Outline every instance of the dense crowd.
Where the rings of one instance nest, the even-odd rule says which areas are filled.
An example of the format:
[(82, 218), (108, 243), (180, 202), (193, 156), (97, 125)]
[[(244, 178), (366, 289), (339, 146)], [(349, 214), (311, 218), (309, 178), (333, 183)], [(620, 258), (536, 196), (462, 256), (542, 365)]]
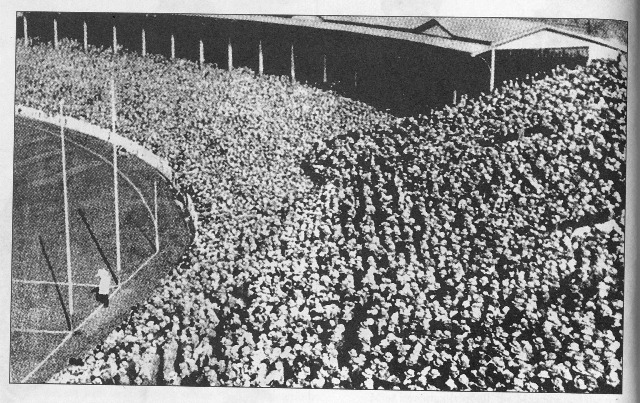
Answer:
[(178, 174), (178, 187), (193, 197), (201, 222), (187, 255), (152, 297), (135, 308), (126, 321), (80, 362), (53, 377), (54, 382), (133, 383), (453, 390), (499, 390), (599, 392), (620, 391), (621, 365), (626, 122), (626, 68), (615, 62), (595, 62), (572, 71), (560, 67), (544, 79), (509, 83), (488, 94), (415, 118), (396, 120), (365, 105), (277, 77), (259, 77), (244, 69), (228, 72), (187, 62), (132, 55), (116, 56), (94, 49), (86, 55), (73, 43), (66, 43), (57, 51), (48, 46), (17, 47), (17, 102), (52, 112), (62, 96), (74, 116), (109, 128), (108, 76), (117, 71), (120, 132), (168, 159)]

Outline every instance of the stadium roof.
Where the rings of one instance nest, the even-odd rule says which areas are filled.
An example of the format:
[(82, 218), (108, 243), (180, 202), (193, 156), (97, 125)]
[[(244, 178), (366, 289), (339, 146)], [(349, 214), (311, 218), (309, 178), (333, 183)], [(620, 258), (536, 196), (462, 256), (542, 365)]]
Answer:
[(601, 39), (536, 21), (511, 18), (461, 18), (439, 17), (392, 17), (370, 16), (285, 16), (263, 15), (199, 15), (201, 16), (234, 20), (241, 20), (330, 30), (363, 34), (408, 41), (467, 53), (473, 56), (484, 53), (496, 47), (541, 31), (550, 31), (625, 52), (621, 46)]

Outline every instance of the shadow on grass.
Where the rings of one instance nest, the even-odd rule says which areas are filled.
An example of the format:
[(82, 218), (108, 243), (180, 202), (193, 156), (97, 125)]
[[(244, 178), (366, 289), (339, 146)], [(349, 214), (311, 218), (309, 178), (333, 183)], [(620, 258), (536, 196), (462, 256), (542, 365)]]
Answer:
[(63, 297), (56, 277), (55, 272), (51, 263), (43, 240), (40, 234), (38, 237), (43, 255), (46, 261), (48, 268), (49, 269), (55, 284), (55, 288), (58, 296), (59, 301), (63, 310), (68, 329), (72, 331), (72, 324), (70, 316), (65, 305)]
[(85, 212), (81, 208), (77, 208), (77, 212), (80, 217), (85, 225), (102, 259), (113, 278), (116, 285), (120, 283), (117, 276), (113, 270), (101, 246), (90, 225), (87, 220)]
[(156, 248), (155, 241), (149, 237), (142, 227), (137, 223), (134, 220), (130, 221), (130, 222), (143, 237), (145, 238), (149, 245), (152, 251), (155, 252)]

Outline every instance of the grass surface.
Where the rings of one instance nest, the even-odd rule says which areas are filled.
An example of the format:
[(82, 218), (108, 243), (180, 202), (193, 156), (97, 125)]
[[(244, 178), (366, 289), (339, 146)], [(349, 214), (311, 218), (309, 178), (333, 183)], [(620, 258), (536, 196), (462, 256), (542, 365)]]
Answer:
[[(156, 171), (135, 157), (123, 157), (118, 160), (119, 170), (134, 183), (137, 190), (121, 175), (119, 181), (122, 271), (116, 274), (113, 186), (112, 155), (112, 146), (101, 141), (78, 133), (68, 132), (66, 138), (70, 235), (74, 314), (70, 315), (68, 294), (64, 223), (64, 212), (59, 128), (17, 117), (15, 135), (14, 166), (11, 332), (11, 382), (20, 382), (65, 338), (64, 330), (75, 329), (99, 306), (90, 290), (98, 281), (95, 273), (102, 267), (112, 270), (121, 283), (125, 281), (155, 252), (155, 239), (152, 215), (148, 210), (154, 211), (154, 182), (158, 181), (158, 205), (160, 240), (160, 253), (152, 259), (142, 272), (130, 279), (114, 299), (111, 307), (84, 326), (91, 325), (92, 330), (82, 329), (74, 338), (84, 339), (85, 343), (75, 340), (73, 349), (63, 348), (42, 368), (50, 368), (34, 377), (34, 381), (44, 381), (49, 374), (67, 363), (69, 356), (77, 355), (97, 341), (126, 314), (130, 306), (148, 295), (162, 275), (175, 266), (188, 242), (189, 234), (168, 184)], [(62, 284), (30, 283), (24, 281), (58, 282)]]

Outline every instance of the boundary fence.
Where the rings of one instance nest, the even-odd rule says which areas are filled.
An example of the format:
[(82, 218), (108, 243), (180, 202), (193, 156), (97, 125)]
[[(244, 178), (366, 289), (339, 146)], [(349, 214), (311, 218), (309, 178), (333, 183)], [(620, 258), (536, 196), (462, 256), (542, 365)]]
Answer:
[(180, 191), (179, 187), (175, 181), (175, 173), (167, 160), (156, 155), (139, 144), (116, 133), (93, 124), (70, 117), (62, 117), (65, 120), (61, 123), (61, 116), (52, 116), (40, 110), (22, 105), (15, 105), (15, 114), (21, 116), (49, 124), (58, 125), (64, 122), (65, 127), (70, 130), (76, 131), (123, 148), (130, 154), (135, 156), (154, 168), (164, 176), (171, 184), (180, 199), (184, 201), (194, 232), (198, 227), (198, 215), (190, 195)]

